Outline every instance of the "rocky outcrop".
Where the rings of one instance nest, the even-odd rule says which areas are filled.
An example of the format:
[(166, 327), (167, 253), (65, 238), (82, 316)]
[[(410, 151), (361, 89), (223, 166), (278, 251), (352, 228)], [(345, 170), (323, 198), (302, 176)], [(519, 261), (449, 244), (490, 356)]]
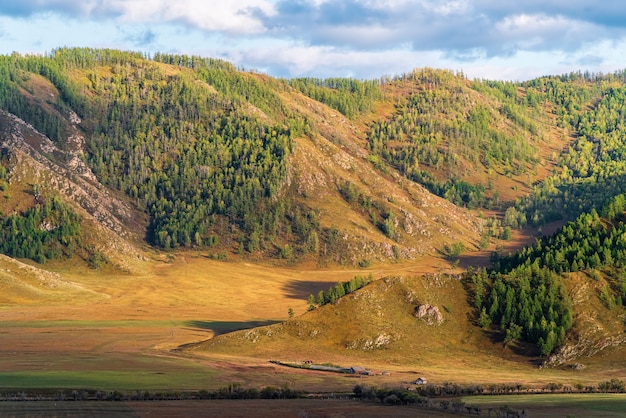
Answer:
[(119, 235), (131, 239), (134, 233), (141, 230), (133, 211), (127, 203), (114, 197), (97, 179), (91, 170), (80, 157), (83, 138), (77, 133), (70, 138), (74, 151), (68, 152), (60, 149), (50, 139), (36, 131), (32, 126), (15, 116), (0, 110), (0, 149), (13, 160), (9, 173), (9, 182), (24, 182), (41, 185), (42, 189), (56, 190), (74, 202), (97, 220), (102, 225)]
[(423, 304), (417, 307), (416, 307), (414, 315), (417, 318), (423, 320), (426, 324), (431, 325), (440, 325), (444, 322), (443, 316), (440, 311), (438, 307), (427, 304)]
[(562, 366), (568, 364), (573, 368), (577, 370), (584, 368), (584, 365), (577, 363), (569, 364), (574, 360), (579, 360), (586, 357), (589, 358), (594, 356), (604, 350), (622, 345), (626, 343), (626, 336), (622, 335), (608, 335), (603, 338), (596, 339), (580, 338), (576, 343), (566, 344), (561, 347), (544, 362), (541, 367), (546, 368)]
[[(101, 184), (84, 160), (83, 154), (84, 140), (79, 130), (73, 127), (73, 133), (67, 140), (67, 149), (62, 149), (32, 126), (15, 116), (0, 110), (0, 152), (8, 162), (8, 180), (9, 186), (26, 194), (36, 186), (37, 192), (32, 196), (36, 201), (40, 192), (43, 196), (60, 194), (82, 217), (82, 233), (83, 243), (102, 255), (112, 264), (125, 271), (140, 271), (136, 265), (136, 260), (145, 260), (145, 256), (132, 242), (142, 240), (145, 235), (145, 226), (137, 219), (141, 219), (128, 203), (116, 197), (105, 186)], [(75, 124), (80, 121), (77, 116), (73, 116), (71, 122)]]

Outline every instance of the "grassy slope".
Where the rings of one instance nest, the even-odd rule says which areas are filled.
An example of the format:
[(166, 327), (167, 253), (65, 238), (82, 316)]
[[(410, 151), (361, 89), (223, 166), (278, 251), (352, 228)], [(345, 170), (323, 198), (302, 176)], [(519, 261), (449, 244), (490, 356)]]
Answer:
[[(355, 384), (354, 377), (286, 368), (268, 364), (269, 359), (329, 362), (347, 366), (362, 365), (371, 369), (391, 372), (390, 376), (374, 376), (358, 383), (398, 386), (422, 374), (435, 384), (450, 381), (469, 383), (519, 382), (539, 386), (555, 381), (571, 385), (581, 381), (587, 384), (615, 377), (624, 378), (620, 352), (609, 350), (591, 359), (576, 360), (588, 366), (585, 370), (559, 369), (538, 369), (531, 358), (515, 354), (524, 347), (506, 347), (467, 322), (471, 315), (462, 285), (455, 279), (422, 279), (413, 277), (424, 268), (414, 264), (382, 266), (371, 271), (376, 278), (385, 275), (405, 277), (380, 280), (341, 301), (306, 314), (306, 296), (367, 271), (341, 270), (308, 270), (247, 263), (238, 261), (220, 262), (207, 259), (201, 254), (185, 253), (168, 262), (164, 259), (147, 261), (143, 275), (95, 272), (82, 268), (59, 270), (65, 279), (81, 292), (68, 295), (63, 287), (51, 289), (47, 295), (27, 304), (23, 301), (4, 302), (0, 307), (3, 320), (0, 330), (6, 343), (0, 350), (0, 387), (20, 386), (172, 389), (217, 388), (235, 382), (249, 386), (288, 385), (309, 390), (347, 390)], [(438, 306), (445, 321), (441, 326), (430, 326), (412, 316), (417, 303), (427, 303)], [(373, 350), (362, 349), (368, 340), (375, 341), (381, 334), (391, 342)], [(296, 317), (286, 322), (254, 329), (250, 327), (286, 320), (289, 307), (295, 309)], [(208, 339), (206, 343), (189, 346), (189, 350), (171, 353), (177, 346)], [(603, 319), (615, 314), (599, 308)], [(438, 268), (428, 258), (421, 266), (430, 264), (433, 271)], [(225, 334), (238, 329), (247, 330)]]
[(568, 292), (574, 303), (574, 323), (565, 344), (551, 360), (550, 364), (557, 366), (580, 363), (595, 371), (606, 369), (612, 370), (622, 362), (626, 353), (624, 331), (624, 324), (626, 320), (626, 311), (624, 307), (618, 306), (609, 310), (599, 297), (602, 288), (611, 285), (602, 274), (599, 279), (593, 279), (584, 272), (568, 274), (566, 282)]
[[(358, 364), (377, 370), (389, 370), (393, 372), (422, 374), (435, 382), (451, 381), (464, 383), (489, 382), (517, 382), (536, 387), (554, 381), (572, 385), (582, 379), (594, 383), (614, 376), (625, 377), (624, 370), (618, 371), (614, 367), (623, 356), (623, 351), (609, 349), (592, 359), (576, 359), (589, 367), (581, 372), (567, 367), (559, 369), (539, 369), (531, 348), (521, 345), (502, 346), (501, 337), (482, 330), (471, 323), (475, 313), (468, 306), (464, 289), (458, 279), (434, 276), (430, 278), (396, 278), (380, 280), (344, 298), (336, 305), (328, 305), (285, 323), (224, 335), (186, 349), (190, 353), (210, 358), (215, 356), (248, 357), (259, 359), (277, 358), (288, 361), (310, 360), (321, 363), (330, 362), (346, 366)], [(414, 317), (415, 306), (425, 303), (437, 306), (443, 315), (444, 321), (440, 326), (429, 325)], [(618, 326), (619, 318), (611, 320), (611, 313), (599, 306), (594, 306), (595, 311), (608, 326)], [(578, 305), (576, 311), (581, 316), (590, 308), (583, 303)], [(578, 331), (589, 330), (587, 326), (579, 324)], [(577, 283), (571, 282), (572, 289), (576, 289)], [(378, 348), (367, 348), (375, 345), (382, 342)]]
[[(334, 226), (344, 233), (351, 265), (365, 258), (374, 261), (392, 258), (391, 245), (398, 245), (402, 259), (412, 259), (419, 255), (436, 254), (443, 245), (461, 241), (469, 248), (475, 247), (480, 231), (480, 221), (468, 212), (432, 195), (420, 186), (405, 179), (393, 171), (388, 175), (375, 170), (366, 159), (367, 151), (363, 148), (362, 127), (323, 105), (292, 92), (283, 96), (287, 103), (313, 121), (319, 132), (311, 138), (305, 137), (297, 138), (291, 169), (293, 180), (289, 191), (299, 200), (319, 213), (321, 226), (327, 228)], [(346, 182), (350, 182), (371, 199), (381, 202), (396, 214), (399, 237), (395, 241), (385, 237), (370, 220), (368, 215), (350, 206), (341, 196), (336, 187)]]

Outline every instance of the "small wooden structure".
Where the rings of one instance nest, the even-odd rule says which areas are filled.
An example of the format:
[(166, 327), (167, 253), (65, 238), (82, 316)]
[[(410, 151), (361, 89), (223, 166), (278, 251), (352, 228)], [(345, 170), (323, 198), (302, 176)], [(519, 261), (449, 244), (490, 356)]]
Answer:
[(368, 375), (371, 373), (363, 367), (359, 366), (352, 366), (350, 369), (350, 373), (355, 374), (364, 375)]

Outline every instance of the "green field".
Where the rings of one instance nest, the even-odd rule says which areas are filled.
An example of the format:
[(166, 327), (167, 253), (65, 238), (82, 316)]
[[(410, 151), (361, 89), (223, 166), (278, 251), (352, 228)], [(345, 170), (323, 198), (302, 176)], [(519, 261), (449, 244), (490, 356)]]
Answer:
[(96, 353), (92, 352), (54, 352), (41, 353), (33, 352), (5, 356), (0, 361), (2, 369), (0, 373), (0, 387), (4, 391), (14, 389), (28, 390), (49, 389), (82, 389), (127, 391), (136, 389), (153, 390), (196, 390), (200, 388), (213, 388), (218, 386), (220, 372), (214, 368), (191, 359), (166, 356), (159, 352), (135, 353), (113, 352)]
[[(193, 369), (187, 365), (181, 365), (180, 370), (168, 372), (141, 370), (126, 371), (120, 370), (85, 371), (62, 371), (4, 372), (0, 373), (0, 386), (4, 388), (19, 389), (86, 389), (115, 390), (126, 391), (141, 388), (148, 390), (191, 390), (201, 387), (211, 387), (217, 373), (213, 370), (198, 367)], [(154, 365), (158, 368), (158, 364)]]
[(483, 413), (489, 409), (496, 410), (504, 406), (510, 407), (517, 410), (526, 410), (531, 417), (621, 417), (626, 416), (626, 394), (614, 394), (610, 393), (602, 394), (577, 394), (530, 394), (486, 396), (474, 396), (462, 398), (469, 405), (478, 405), (482, 407)]

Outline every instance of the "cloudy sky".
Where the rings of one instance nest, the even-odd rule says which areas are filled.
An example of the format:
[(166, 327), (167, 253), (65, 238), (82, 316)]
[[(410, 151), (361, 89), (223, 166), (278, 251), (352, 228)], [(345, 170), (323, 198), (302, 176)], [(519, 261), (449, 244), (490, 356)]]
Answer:
[(431, 67), (461, 70), (471, 77), (497, 79), (524, 80), (541, 75), (583, 70), (608, 72), (626, 67), (626, 4), (621, 0), (422, 0), (72, 0), (0, 0), (0, 53), (42, 53), (60, 46), (82, 46), (114, 48), (152, 53), (158, 51), (223, 58), (239, 66), (281, 77), (313, 76), (318, 77), (342, 76), (369, 78), (403, 73), (417, 67)]

